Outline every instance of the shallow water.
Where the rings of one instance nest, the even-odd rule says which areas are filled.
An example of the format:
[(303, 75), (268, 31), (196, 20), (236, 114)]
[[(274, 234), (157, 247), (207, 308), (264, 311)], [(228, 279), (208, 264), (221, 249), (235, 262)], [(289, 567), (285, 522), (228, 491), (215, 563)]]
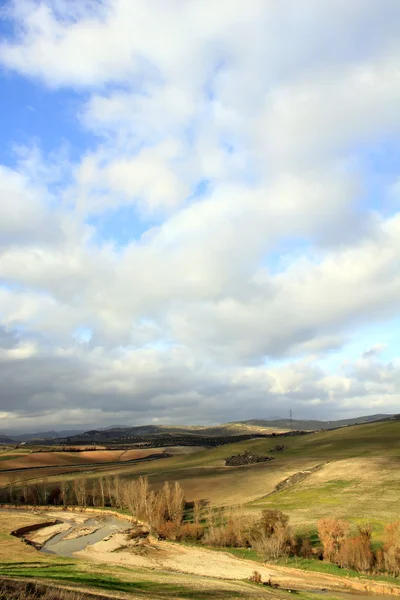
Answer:
[[(75, 523), (71, 522), (71, 528), (58, 534), (45, 543), (41, 549), (42, 552), (66, 556), (70, 556), (76, 552), (83, 550), (88, 546), (96, 543), (114, 533), (128, 529), (129, 525), (126, 521), (113, 517), (97, 517), (89, 519), (78, 525)], [(98, 530), (91, 534), (69, 540), (64, 539), (75, 529), (80, 529), (84, 527), (91, 527), (98, 526)]]

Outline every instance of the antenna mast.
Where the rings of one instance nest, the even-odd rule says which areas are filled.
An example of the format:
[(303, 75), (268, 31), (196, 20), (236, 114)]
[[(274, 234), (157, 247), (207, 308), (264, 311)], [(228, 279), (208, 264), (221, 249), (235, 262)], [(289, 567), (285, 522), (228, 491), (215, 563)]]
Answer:
[(293, 420), (292, 409), (290, 409), (289, 413), (290, 423), (290, 427), (292, 433), (293, 431)]

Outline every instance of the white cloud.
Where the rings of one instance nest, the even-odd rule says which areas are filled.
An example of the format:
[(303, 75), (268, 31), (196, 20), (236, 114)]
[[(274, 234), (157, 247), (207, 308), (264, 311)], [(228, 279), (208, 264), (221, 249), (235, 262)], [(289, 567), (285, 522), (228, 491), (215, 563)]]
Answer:
[[(316, 0), (234, 0), (219, 0), (212, 6), (203, 0), (75, 2), (21, 0), (8, 5), (17, 33), (0, 45), (0, 60), (6, 68), (54, 89), (72, 88), (81, 95), (75, 109), (76, 123), (94, 137), (73, 162), (61, 151), (47, 158), (35, 150), (20, 154), (12, 167), (0, 165), (0, 313), (7, 332), (18, 331), (18, 341), (2, 349), (0, 362), (15, 369), (6, 384), (20, 416), (26, 408), (23, 398), (31, 398), (29, 410), (51, 423), (46, 407), (53, 401), (62, 417), (65, 403), (77, 399), (68, 416), (73, 422), (93, 415), (106, 424), (109, 400), (123, 415), (190, 420), (195, 405), (211, 419), (239, 418), (244, 397), (249, 411), (261, 412), (266, 394), (285, 409), (295, 403), (306, 412), (317, 406), (327, 417), (380, 405), (395, 406), (399, 393), (397, 369), (377, 363), (378, 345), (366, 352), (347, 373), (322, 371), (317, 361), (328, 353), (341, 351), (349, 337), (369, 323), (385, 324), (398, 315), (400, 296), (400, 214), (394, 201), (389, 212), (371, 199), (371, 175), (363, 170), (361, 156), (372, 145), (399, 136), (400, 54), (397, 28), (400, 6), (397, 0), (324, 3)], [(140, 215), (142, 231), (123, 244), (107, 219), (130, 205)], [(396, 196), (398, 172), (376, 194)], [(276, 368), (263, 366), (264, 360), (286, 361)]]

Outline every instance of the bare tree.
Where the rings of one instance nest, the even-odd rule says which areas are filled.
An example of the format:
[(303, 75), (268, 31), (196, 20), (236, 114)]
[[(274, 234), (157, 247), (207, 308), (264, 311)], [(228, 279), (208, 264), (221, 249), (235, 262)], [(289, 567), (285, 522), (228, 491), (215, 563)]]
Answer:
[(68, 506), (67, 505), (67, 497), (69, 489), (69, 484), (67, 480), (63, 479), (60, 481), (60, 485), (61, 499), (64, 507)]
[(76, 504), (83, 508), (86, 506), (87, 496), (87, 484), (86, 479), (82, 478), (73, 480), (73, 488), (76, 498)]
[(139, 505), (138, 516), (145, 519), (148, 517), (147, 502), (149, 492), (148, 477), (146, 476), (144, 477), (140, 476), (138, 480)]
[(115, 475), (113, 480), (114, 488), (115, 505), (117, 508), (121, 508), (121, 481), (119, 475)]
[(123, 505), (129, 512), (133, 516), (138, 516), (138, 483), (134, 480), (130, 480), (124, 482), (121, 489), (121, 496)]
[(182, 522), (185, 502), (184, 493), (182, 488), (177, 480), (174, 484), (172, 498), (172, 520), (175, 522), (176, 526), (180, 526)]
[(165, 519), (168, 520), (172, 520), (172, 493), (171, 484), (167, 481), (165, 481), (162, 490), (162, 492), (165, 504)]
[(108, 476), (108, 477), (105, 478), (106, 490), (107, 488), (108, 503), (110, 506), (114, 506), (115, 504), (113, 490), (113, 485), (112, 478)]
[(196, 500), (194, 501), (193, 510), (193, 519), (195, 524), (199, 524), (202, 518), (202, 504), (200, 500)]
[(14, 485), (16, 481), (16, 476), (12, 474), (9, 477), (8, 484), (7, 484), (9, 496), (9, 500), (10, 504), (13, 504), (15, 500), (14, 493)]
[(105, 486), (103, 477), (100, 477), (98, 481), (99, 486), (100, 498), (101, 506), (104, 507), (105, 507)]
[(28, 504), (29, 493), (29, 489), (27, 485), (25, 484), (22, 489), (22, 496), (24, 504)]

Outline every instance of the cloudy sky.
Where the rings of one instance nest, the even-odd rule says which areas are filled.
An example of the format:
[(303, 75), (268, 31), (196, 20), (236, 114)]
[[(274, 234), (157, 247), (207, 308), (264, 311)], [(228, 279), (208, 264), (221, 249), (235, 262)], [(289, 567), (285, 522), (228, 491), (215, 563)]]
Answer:
[(5, 0), (1, 3), (0, 88), (0, 430), (147, 423), (208, 423), (276, 415), (325, 419), (400, 411), (400, 4), (399, 0), (82, 0)]

